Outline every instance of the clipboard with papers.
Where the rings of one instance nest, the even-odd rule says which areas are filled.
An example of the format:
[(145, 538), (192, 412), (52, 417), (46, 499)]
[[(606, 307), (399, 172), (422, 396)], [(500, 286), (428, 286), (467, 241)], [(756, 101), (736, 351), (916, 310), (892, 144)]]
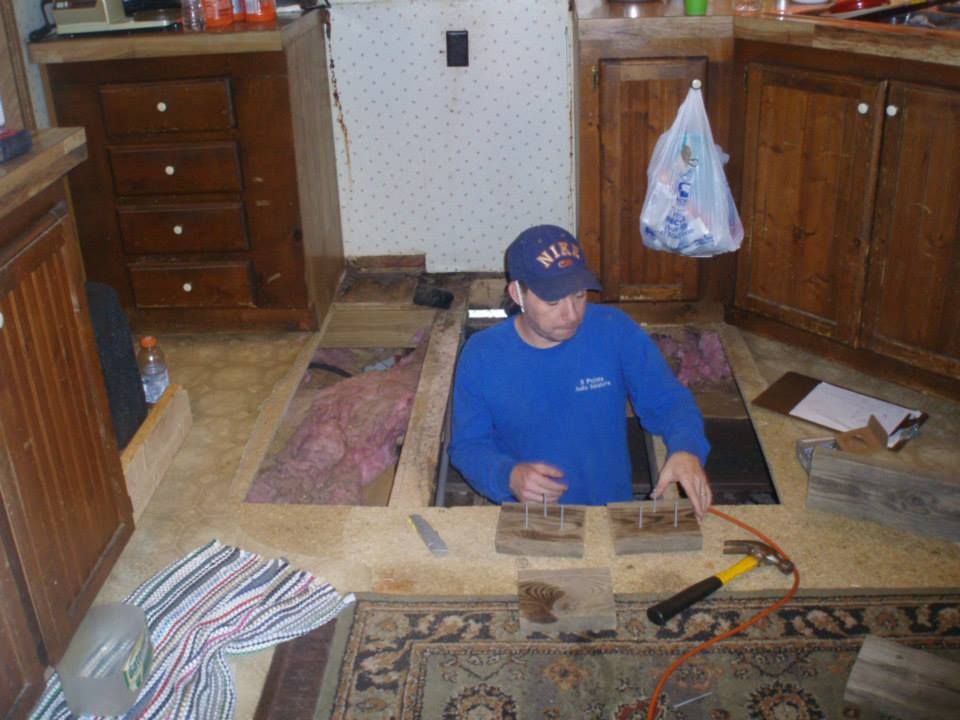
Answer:
[(908, 440), (916, 435), (928, 416), (924, 411), (908, 408), (794, 372), (788, 372), (753, 400), (753, 404), (813, 423), (840, 432), (845, 432), (867, 427), (872, 415), (879, 422), (887, 436), (886, 448), (898, 451)]

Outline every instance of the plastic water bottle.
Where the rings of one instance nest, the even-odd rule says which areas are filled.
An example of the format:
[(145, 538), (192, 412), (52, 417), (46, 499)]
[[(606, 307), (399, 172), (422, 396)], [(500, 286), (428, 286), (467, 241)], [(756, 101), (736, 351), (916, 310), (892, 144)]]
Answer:
[(144, 612), (140, 607), (123, 603), (111, 603), (91, 608), (77, 630), (57, 668), (66, 701), (74, 716), (86, 715), (111, 716), (126, 713), (134, 704), (141, 688), (148, 678), (152, 662), (152, 644)]
[(169, 385), (169, 374), (164, 355), (158, 346), (156, 338), (152, 336), (147, 336), (142, 338), (140, 343), (141, 347), (137, 358), (147, 403), (154, 404), (159, 400)]
[(181, 0), (182, 16), (181, 20), (184, 31), (203, 31), (206, 27), (206, 21), (203, 0)]

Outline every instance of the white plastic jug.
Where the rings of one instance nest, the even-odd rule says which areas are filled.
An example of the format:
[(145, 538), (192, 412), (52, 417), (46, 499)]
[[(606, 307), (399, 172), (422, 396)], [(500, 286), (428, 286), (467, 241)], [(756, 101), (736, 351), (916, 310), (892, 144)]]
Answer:
[(149, 674), (152, 658), (152, 643), (143, 610), (138, 606), (122, 603), (109, 603), (91, 608), (77, 630), (57, 668), (66, 701), (72, 713), (76, 715), (122, 715), (131, 708)]

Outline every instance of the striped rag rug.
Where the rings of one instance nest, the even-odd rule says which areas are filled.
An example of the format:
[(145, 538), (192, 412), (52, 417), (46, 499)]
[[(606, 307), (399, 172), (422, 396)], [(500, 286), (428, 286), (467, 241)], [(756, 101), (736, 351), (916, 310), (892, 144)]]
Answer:
[[(171, 718), (222, 720), (233, 718), (236, 706), (236, 689), (226, 656), (257, 651), (302, 635), (328, 622), (355, 600), (353, 594), (341, 595), (329, 584), (323, 583), (309, 573), (291, 568), (285, 559), (264, 560), (261, 556), (213, 541), (163, 570), (134, 591), (124, 602), (143, 607), (154, 646), (152, 668), (133, 708), (122, 716), (125, 720)], [(73, 717), (65, 701), (57, 674), (53, 674), (31, 717), (35, 720), (67, 720)]]

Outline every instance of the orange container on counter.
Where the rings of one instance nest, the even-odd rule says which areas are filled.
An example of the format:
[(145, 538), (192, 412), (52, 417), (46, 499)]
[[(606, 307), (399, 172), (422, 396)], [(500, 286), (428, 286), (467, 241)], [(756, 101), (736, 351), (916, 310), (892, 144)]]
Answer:
[(246, 9), (246, 22), (250, 23), (267, 22), (275, 20), (277, 16), (276, 7), (276, 0), (244, 0)]
[(233, 24), (234, 18), (232, 0), (203, 0), (204, 12), (207, 28), (212, 28), (225, 27)]

